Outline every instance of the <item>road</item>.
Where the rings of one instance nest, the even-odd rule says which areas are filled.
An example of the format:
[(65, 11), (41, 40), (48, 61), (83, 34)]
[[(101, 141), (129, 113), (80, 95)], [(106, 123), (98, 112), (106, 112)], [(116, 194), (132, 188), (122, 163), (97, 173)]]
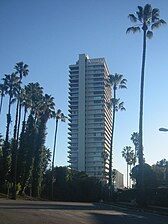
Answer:
[(57, 202), (35, 201), (24, 201), (20, 200), (16, 201), (8, 200), (4, 200), (0, 199), (0, 224), (168, 224), (168, 216), (162, 216), (150, 213), (142, 212), (137, 212), (125, 209), (119, 209), (106, 205), (101, 204), (83, 203)]

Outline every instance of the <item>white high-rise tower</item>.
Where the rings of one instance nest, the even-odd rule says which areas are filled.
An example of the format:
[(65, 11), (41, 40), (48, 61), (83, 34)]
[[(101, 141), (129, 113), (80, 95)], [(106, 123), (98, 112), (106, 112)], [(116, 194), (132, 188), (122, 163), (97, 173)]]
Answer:
[(71, 168), (81, 171), (85, 171), (89, 175), (98, 177), (104, 179), (108, 179), (109, 160), (110, 144), (110, 140), (112, 124), (112, 113), (109, 104), (111, 97), (111, 88), (108, 84), (109, 75), (110, 75), (107, 65), (104, 58), (90, 59), (86, 54), (79, 54), (79, 60), (74, 64), (69, 66), (69, 123), (69, 161)]

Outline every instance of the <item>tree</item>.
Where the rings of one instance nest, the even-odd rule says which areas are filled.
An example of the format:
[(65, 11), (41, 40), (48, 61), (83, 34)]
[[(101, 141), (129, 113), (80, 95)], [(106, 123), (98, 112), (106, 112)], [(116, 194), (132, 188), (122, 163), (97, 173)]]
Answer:
[(138, 132), (133, 132), (131, 136), (131, 138), (130, 138), (133, 143), (135, 147), (135, 152), (134, 150), (135, 156), (135, 164), (136, 162), (136, 158), (138, 157), (139, 145), (139, 136)]
[(134, 151), (131, 150), (131, 146), (125, 146), (123, 149), (122, 153), (122, 157), (124, 157), (126, 161), (127, 165), (127, 189), (128, 187), (128, 176), (129, 172), (128, 167), (129, 169), (129, 165), (131, 162), (131, 153)]
[(18, 143), (19, 133), (21, 117), (21, 90), (22, 92), (21, 88), (22, 78), (27, 76), (29, 71), (28, 69), (28, 65), (23, 63), (24, 62), (20, 62), (16, 63), (16, 64), (14, 68), (15, 70), (15, 74), (18, 74), (19, 75), (20, 83), (18, 95), (17, 102), (16, 112), (15, 127), (14, 138)]
[(60, 109), (58, 109), (54, 116), (55, 122), (55, 131), (54, 138), (53, 151), (52, 166), (52, 174), (51, 189), (51, 200), (53, 200), (53, 191), (54, 175), (54, 165), (55, 159), (56, 145), (57, 135), (58, 125), (58, 121), (61, 120), (62, 122), (66, 122), (65, 121), (67, 117), (62, 113)]
[(152, 38), (153, 34), (153, 30), (160, 27), (162, 25), (167, 23), (164, 20), (159, 18), (160, 14), (159, 9), (155, 8), (151, 8), (153, 7), (149, 4), (146, 4), (144, 7), (138, 6), (138, 12), (137, 10), (135, 14), (129, 14), (129, 19), (134, 23), (138, 25), (130, 27), (129, 27), (126, 32), (127, 33), (131, 32), (135, 33), (142, 30), (143, 32), (143, 48), (142, 61), (141, 74), (140, 95), (140, 101), (139, 122), (139, 158), (138, 156), (140, 168), (139, 170), (140, 172), (140, 188), (142, 189), (144, 184), (143, 183), (143, 166), (144, 162), (143, 155), (143, 111), (144, 91), (144, 80), (145, 72), (146, 52), (146, 39), (148, 38)]
[(39, 101), (39, 106), (38, 117), (36, 117), (36, 129), (37, 135), (36, 133), (35, 148), (34, 165), (33, 167), (32, 193), (33, 196), (38, 197), (40, 196), (42, 179), (43, 177), (43, 172), (42, 165), (45, 146), (46, 134), (46, 124), (48, 120), (54, 116), (54, 105), (55, 107), (54, 99), (51, 95), (45, 94), (42, 98), (40, 102)]
[(18, 86), (20, 85), (20, 81), (18, 77), (17, 78), (16, 74), (12, 73), (11, 75), (5, 75), (5, 78), (3, 78), (5, 89), (6, 94), (9, 95), (8, 109), (7, 116), (7, 120), (6, 133), (6, 137), (5, 141), (8, 142), (9, 138), (9, 129), (11, 121), (11, 106), (12, 104), (15, 100), (15, 98), (18, 93)]
[[(9, 97), (8, 107), (7, 116), (6, 134), (5, 140), (2, 148), (3, 154), (3, 161), (4, 177), (2, 177), (6, 179), (8, 174), (9, 174), (9, 170), (11, 158), (10, 144), (9, 139), (9, 135), (11, 120), (11, 104), (15, 102), (15, 98), (18, 93), (18, 87), (20, 83), (19, 78), (13, 73), (10, 75), (5, 75), (5, 77), (3, 78), (5, 89), (5, 93), (10, 96)], [(12, 155), (13, 157), (13, 154)]]
[(25, 194), (25, 191), (27, 187), (28, 187), (30, 183), (32, 178), (32, 174), (34, 162), (34, 153), (35, 141), (36, 131), (35, 126), (35, 122), (34, 118), (32, 114), (30, 114), (27, 121), (26, 128), (24, 133), (21, 133), (19, 150), (18, 151), (17, 170), (17, 183), (20, 183), (21, 185), (21, 194)]
[(123, 107), (123, 102), (120, 103), (119, 100), (116, 95), (118, 89), (128, 88), (126, 86), (127, 80), (123, 78), (123, 75), (115, 73), (117, 74), (113, 75), (110, 75), (110, 78), (109, 83), (111, 84), (113, 91), (113, 98), (111, 100), (110, 104), (112, 107), (112, 114), (113, 112), (112, 119), (112, 126), (111, 137), (110, 152), (109, 169), (109, 188), (111, 192), (112, 182), (112, 162), (113, 144), (114, 133), (115, 115), (116, 111), (121, 110), (125, 110), (124, 105)]
[(14, 68), (15, 70), (15, 75), (19, 75), (18, 78), (19, 78), (19, 82), (18, 89), (16, 97), (17, 103), (16, 107), (15, 120), (13, 136), (12, 145), (11, 144), (12, 152), (12, 168), (11, 170), (13, 182), (13, 193), (12, 198), (15, 199), (16, 199), (16, 185), (17, 167), (17, 157), (18, 143), (20, 126), (21, 116), (21, 90), (22, 92), (21, 86), (22, 82), (22, 78), (28, 75), (28, 65), (23, 63), (24, 62), (19, 62), (18, 64), (17, 62)]
[[(153, 170), (151, 166), (148, 164), (144, 163), (144, 185), (145, 189), (151, 189), (156, 187), (156, 175)], [(137, 165), (133, 167), (131, 174), (131, 178), (134, 180), (136, 180), (136, 186), (135, 186), (138, 190), (139, 188), (139, 184), (141, 184), (141, 178), (139, 170), (140, 169), (140, 165)], [(142, 196), (140, 193), (138, 196), (138, 198)]]
[(13, 135), (12, 146), (11, 145), (12, 149), (12, 168), (13, 186), (13, 194), (12, 198), (15, 199), (16, 199), (16, 189), (17, 165), (17, 158), (18, 144), (20, 127), (21, 115), (21, 96), (22, 90), (21, 86), (22, 82), (22, 78), (28, 75), (28, 65), (23, 63), (24, 62), (19, 62), (18, 64), (17, 62), (14, 68), (15, 70), (15, 74), (18, 75), (19, 73), (19, 82), (20, 80), (18, 87), (18, 91), (16, 97), (17, 101), (15, 117), (14, 131)]
[[(54, 188), (53, 200), (68, 201), (79, 201), (90, 202), (99, 201), (101, 198), (101, 192), (102, 188), (101, 183), (98, 178), (92, 177), (88, 177), (88, 175), (84, 172), (78, 172), (80, 171), (70, 169), (66, 167), (54, 167), (54, 179), (58, 180), (56, 181), (55, 181), (53, 186)], [(51, 189), (49, 186), (51, 180), (52, 170), (47, 170), (44, 177), (43, 186), (43, 191), (42, 193), (45, 198), (49, 199), (51, 194)]]
[[(46, 101), (52, 98), (48, 95), (43, 96), (43, 88), (37, 83), (29, 83), (24, 89), (22, 97), (23, 97), (21, 104), (24, 109), (24, 113), (22, 125), (22, 130), (20, 136), (20, 142), (18, 152), (18, 163), (17, 167), (18, 173), (18, 182), (20, 182), (22, 187), (21, 193), (24, 194), (26, 188), (27, 190), (30, 185), (29, 189), (33, 194), (33, 196), (37, 196), (40, 191), (40, 185), (39, 181), (41, 181), (42, 173), (41, 169), (39, 167), (42, 163), (44, 153), (44, 146), (46, 135), (46, 125), (48, 113), (47, 109), (49, 102)], [(26, 116), (29, 110), (27, 125), (26, 122)], [(37, 173), (34, 171), (37, 170)], [(22, 168), (25, 167), (25, 169)]]
[(167, 188), (168, 184), (168, 161), (166, 159), (162, 159), (162, 160), (157, 162), (157, 163), (152, 166), (152, 168), (156, 175), (157, 179), (157, 185), (160, 186), (166, 186)]

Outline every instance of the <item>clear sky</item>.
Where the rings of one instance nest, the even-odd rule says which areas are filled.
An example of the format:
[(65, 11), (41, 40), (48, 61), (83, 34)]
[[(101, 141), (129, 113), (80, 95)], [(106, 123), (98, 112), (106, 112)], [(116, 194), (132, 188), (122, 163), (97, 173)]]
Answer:
[[(68, 65), (75, 63), (80, 53), (86, 53), (92, 58), (101, 57), (105, 57), (111, 73), (122, 73), (128, 81), (128, 89), (119, 91), (118, 96), (125, 102), (126, 112), (117, 112), (116, 121), (114, 149), (114, 167), (125, 174), (126, 164), (124, 160), (121, 156), (121, 152), (124, 146), (129, 145), (133, 146), (130, 140), (131, 133), (138, 130), (139, 98), (139, 87), (142, 49), (142, 33), (126, 35), (125, 31), (131, 24), (127, 17), (129, 13), (134, 13), (138, 5), (144, 6), (146, 3), (150, 3), (154, 7), (160, 8), (160, 16), (168, 22), (168, 0), (152, 0), (150, 1), (138, 0), (43, 0), (0, 0), (0, 78), (5, 73), (10, 73), (16, 62), (23, 61), (29, 65), (30, 75), (25, 79), (25, 83), (38, 81), (44, 88), (45, 92), (54, 96), (57, 108), (61, 108), (64, 113), (68, 114)], [(145, 78), (144, 115), (144, 151), (147, 164), (152, 164), (163, 158), (168, 159), (167, 153), (168, 141), (168, 133), (159, 132), (158, 129), (163, 126), (168, 127), (168, 105), (167, 101), (168, 91), (167, 85), (168, 79), (168, 26), (164, 26), (154, 32), (154, 36), (147, 44), (147, 58)], [(62, 123), (59, 125), (56, 158), (56, 165), (67, 165), (67, 124)], [(53, 144), (54, 128), (54, 122), (52, 119), (48, 125), (48, 129), (47, 146), (52, 148)]]

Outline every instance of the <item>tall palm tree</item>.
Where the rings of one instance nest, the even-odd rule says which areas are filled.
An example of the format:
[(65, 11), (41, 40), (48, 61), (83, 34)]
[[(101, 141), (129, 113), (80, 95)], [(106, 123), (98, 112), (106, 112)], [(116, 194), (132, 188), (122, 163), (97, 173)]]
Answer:
[(43, 169), (42, 165), (43, 159), (43, 154), (45, 146), (44, 146), (46, 138), (46, 126), (48, 119), (52, 118), (54, 115), (54, 105), (55, 107), (54, 99), (51, 95), (45, 94), (39, 102), (39, 111), (36, 118), (36, 131), (37, 131), (36, 135), (36, 139), (34, 159), (32, 182), (32, 192), (33, 196), (39, 197), (40, 195), (41, 186), (43, 174)]
[(143, 32), (143, 46), (142, 61), (141, 74), (140, 95), (140, 101), (139, 122), (139, 156), (140, 174), (141, 178), (140, 179), (140, 186), (142, 189), (143, 185), (143, 166), (144, 162), (143, 155), (143, 110), (144, 90), (144, 78), (145, 72), (146, 52), (146, 42), (147, 38), (152, 38), (153, 34), (153, 30), (160, 27), (162, 25), (167, 23), (162, 19), (160, 19), (160, 14), (159, 9), (155, 8), (152, 8), (151, 4), (146, 4), (144, 7), (138, 6), (138, 11), (135, 12), (135, 14), (129, 14), (129, 20), (137, 25), (130, 27), (127, 29), (126, 33), (132, 32), (134, 33), (138, 32), (142, 30)]
[(15, 124), (14, 133), (14, 138), (18, 143), (19, 133), (21, 117), (21, 101), (20, 103), (21, 86), (22, 78), (27, 76), (29, 71), (28, 69), (28, 65), (23, 63), (24, 62), (19, 62), (14, 66), (15, 74), (19, 75), (20, 83), (18, 95), (17, 101), (16, 114)]
[(3, 161), (4, 173), (4, 177), (6, 178), (8, 174), (10, 169), (9, 170), (10, 164), (10, 158), (11, 154), (10, 150), (9, 135), (11, 120), (11, 106), (12, 104), (15, 100), (15, 98), (18, 93), (18, 87), (20, 83), (19, 78), (15, 75), (17, 74), (12, 73), (11, 75), (5, 75), (5, 77), (3, 78), (5, 89), (5, 94), (9, 95), (8, 109), (7, 114), (7, 120), (6, 131), (6, 135), (2, 149), (3, 153)]
[(112, 119), (112, 126), (111, 139), (110, 152), (109, 169), (109, 188), (111, 192), (112, 182), (112, 162), (113, 144), (114, 133), (115, 115), (116, 111), (121, 110), (125, 110), (124, 105), (123, 107), (123, 102), (120, 103), (118, 98), (117, 100), (117, 91), (118, 89), (122, 89), (127, 88), (126, 85), (127, 81), (124, 77), (123, 79), (123, 75), (115, 73), (117, 74), (113, 75), (110, 75), (110, 78), (109, 83), (111, 84), (113, 92), (112, 91), (113, 97), (110, 103), (112, 107), (112, 114), (113, 112)]
[(128, 189), (128, 184), (129, 180), (128, 182), (129, 177), (128, 179), (129, 173), (129, 165), (132, 165), (133, 158), (132, 160), (133, 156), (133, 149), (132, 151), (131, 146), (125, 146), (123, 149), (122, 153), (122, 157), (124, 157), (126, 161), (127, 165), (127, 187)]
[[(39, 170), (39, 165), (41, 160), (41, 156), (42, 152), (40, 150), (45, 141), (46, 133), (45, 134), (46, 128), (46, 108), (49, 103), (45, 101), (47, 97), (43, 96), (43, 89), (38, 82), (34, 83), (30, 83), (23, 88), (21, 94), (21, 105), (24, 110), (22, 126), (22, 130), (20, 136), (20, 142), (18, 150), (18, 166), (17, 168), (19, 175), (17, 179), (21, 184), (21, 188), (22, 188), (21, 192), (23, 193), (32, 178), (32, 184), (34, 180), (33, 190), (33, 194), (36, 194), (39, 188), (39, 187), (34, 185), (38, 185), (39, 181), (38, 172), (36, 176), (35, 169)], [(26, 122), (26, 117), (28, 113), (27, 125)]]
[(3, 78), (4, 83), (5, 87), (5, 92), (8, 96), (9, 95), (8, 109), (7, 116), (7, 121), (6, 132), (6, 136), (5, 141), (8, 142), (9, 138), (9, 129), (11, 121), (11, 106), (12, 104), (15, 100), (15, 98), (18, 94), (18, 86), (20, 85), (20, 81), (18, 77), (17, 77), (15, 73), (10, 74), (12, 75), (5, 75), (5, 78)]
[(4, 83), (4, 82), (0, 84), (0, 116), (1, 114), (2, 108), (4, 96), (5, 96), (6, 88), (5, 84)]
[(23, 63), (24, 62), (18, 62), (20, 63), (16, 63), (15, 67), (14, 65), (15, 75), (20, 75), (16, 77), (20, 78), (19, 79), (19, 82), (17, 96), (16, 95), (17, 101), (16, 109), (15, 120), (14, 129), (12, 145), (12, 170), (13, 188), (13, 193), (12, 198), (15, 199), (16, 199), (16, 187), (17, 169), (17, 157), (18, 145), (19, 133), (21, 117), (21, 90), (22, 78), (28, 75), (29, 70), (28, 69), (28, 65)]
[[(10, 74), (12, 75), (5, 75), (4, 81), (6, 86), (6, 91), (9, 96), (8, 112), (7, 117), (7, 123), (6, 134), (5, 145), (4, 150), (8, 151), (9, 149), (9, 129), (11, 121), (11, 106), (12, 102), (14, 102), (18, 96), (19, 93), (20, 81), (19, 77), (14, 73)], [(15, 181), (14, 182), (15, 175), (15, 171), (16, 149), (16, 145), (14, 141), (15, 140), (14, 138), (12, 142), (11, 153), (11, 177), (13, 184), (13, 189), (14, 191)], [(13, 197), (13, 199), (17, 199), (15, 198)]]
[(55, 159), (56, 145), (57, 135), (58, 125), (58, 121), (61, 120), (62, 122), (66, 122), (65, 121), (67, 117), (62, 113), (60, 109), (59, 108), (55, 114), (54, 119), (55, 117), (55, 131), (54, 138), (53, 151), (52, 166), (52, 173), (51, 188), (51, 198), (53, 201), (53, 192), (54, 176), (54, 167)]

